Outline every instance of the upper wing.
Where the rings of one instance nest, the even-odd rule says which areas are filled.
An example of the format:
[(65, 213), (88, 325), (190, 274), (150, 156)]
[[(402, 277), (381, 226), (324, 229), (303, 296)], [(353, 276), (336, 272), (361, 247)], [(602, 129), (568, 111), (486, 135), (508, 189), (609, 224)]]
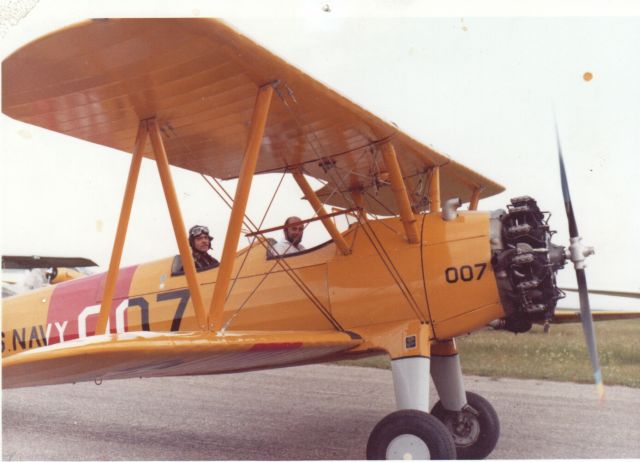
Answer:
[(343, 205), (340, 192), (350, 189), (364, 190), (370, 212), (396, 214), (396, 206), (387, 190), (378, 144), (387, 140), (393, 141), (415, 208), (424, 210), (429, 168), (440, 165), (442, 199), (458, 196), (465, 202), (477, 188), (484, 198), (502, 191), (502, 186), (452, 161), (447, 157), (420, 143), (300, 71), (219, 21), (211, 19), (111, 19), (87, 21), (48, 35), (23, 47), (3, 62), (3, 112), (13, 118), (82, 139), (128, 152), (132, 151), (139, 121), (153, 116), (160, 122), (170, 164), (224, 179), (238, 177), (248, 132), (248, 128), (258, 87), (271, 83), (276, 87), (256, 171), (271, 172), (299, 166), (307, 174), (328, 181), (331, 190), (322, 196), (327, 204)]
[(223, 373), (300, 364), (321, 360), (342, 351), (356, 347), (362, 340), (356, 335), (343, 332), (229, 332), (218, 337), (215, 333), (199, 332), (161, 333), (140, 332), (122, 334), (103, 335), (80, 339), (18, 353), (3, 359), (2, 388), (11, 388), (107, 379)]

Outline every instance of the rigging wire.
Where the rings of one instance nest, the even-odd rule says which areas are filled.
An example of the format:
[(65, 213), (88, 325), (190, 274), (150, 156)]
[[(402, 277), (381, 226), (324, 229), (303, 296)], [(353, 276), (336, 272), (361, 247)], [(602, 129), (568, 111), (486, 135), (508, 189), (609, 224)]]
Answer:
[(389, 209), (386, 205), (379, 200), (373, 195), (368, 191), (364, 190), (363, 192), (385, 209), (389, 214), (391, 216), (395, 216), (395, 213)]
[[(245, 264), (249, 255), (251, 247), (253, 247), (256, 238), (252, 238), (249, 243), (249, 250), (245, 254), (240, 266), (225, 297), (225, 302), (227, 301), (233, 290)], [(279, 190), (285, 175), (284, 171), (273, 194), (265, 212), (261, 220), (259, 227), (262, 227), (262, 225)], [(203, 177), (205, 175), (201, 174)]]
[[(345, 173), (343, 178), (341, 178), (343, 185), (345, 185), (345, 189), (340, 191), (344, 198), (346, 194), (350, 192), (350, 188), (347, 188), (345, 182), (344, 178), (354, 175), (370, 181), (371, 179), (371, 175), (365, 175), (357, 172), (352, 168)], [(367, 154), (367, 150), (362, 148), (362, 152), (359, 157), (355, 160), (354, 164), (358, 164), (363, 157)], [(336, 164), (331, 168), (340, 171), (344, 171), (348, 170), (344, 167), (340, 167)], [(345, 204), (345, 208), (353, 207), (355, 206), (355, 202), (351, 196), (351, 204), (347, 203)], [(333, 193), (323, 200), (323, 203), (328, 204), (333, 195)], [(324, 189), (328, 183), (327, 181), (323, 186)], [(336, 184), (333, 189), (340, 187)], [(363, 189), (365, 188), (363, 185)]]
[[(283, 258), (277, 258), (276, 262), (310, 301), (333, 326), (337, 330), (342, 331), (344, 330), (337, 320), (332, 316), (330, 312), (307, 285), (297, 272)], [(221, 198), (226, 205), (231, 208), (233, 200), (230, 195), (217, 179), (212, 177), (213, 182), (220, 188), (223, 193), (227, 196), (228, 200), (225, 200), (220, 192), (216, 190), (212, 183), (203, 175), (203, 177), (209, 185)], [(245, 220), (243, 224), (253, 232), (257, 232), (260, 230), (251, 219), (245, 213)], [(258, 242), (267, 250), (274, 251), (273, 245), (267, 240), (258, 239)]]
[[(278, 85), (275, 89), (276, 93), (280, 98), (294, 120), (300, 131), (306, 139), (320, 164), (323, 165), (323, 159), (328, 159), (327, 155), (321, 155), (311, 139), (311, 137), (314, 137), (320, 151), (324, 151), (321, 143), (315, 131), (309, 131), (304, 129), (303, 123), (302, 119), (291, 106), (280, 90)], [(345, 203), (350, 204), (351, 208), (355, 205), (352, 198), (348, 197), (344, 192), (340, 191), (339, 182), (344, 183), (340, 175), (336, 175), (337, 172), (333, 172), (334, 163), (327, 168), (323, 168), (329, 177), (334, 176), (340, 181), (335, 181), (338, 190), (343, 196)], [(299, 104), (291, 88), (285, 84), (287, 91), (293, 102), (297, 105)]]
[(386, 227), (389, 230), (394, 233), (398, 235), (402, 235), (403, 234), (399, 231), (393, 228), (387, 223), (377, 215), (373, 214), (371, 215), (374, 217), (375, 221)]
[(407, 300), (410, 307), (414, 312), (418, 318), (424, 321), (424, 317), (417, 303), (410, 290), (407, 286), (402, 276), (396, 268), (377, 235), (369, 223), (360, 219), (363, 230), (369, 239), (380, 258), (383, 264), (386, 268), (403, 295)]
[[(342, 327), (329, 311), (322, 303), (290, 265), (282, 259), (276, 259), (276, 262), (298, 287), (311, 302), (332, 325), (336, 330), (345, 331)], [(229, 208), (233, 210), (233, 198), (219, 182), (215, 177), (211, 178), (227, 197), (227, 201), (222, 195), (205, 176), (202, 172), (201, 175), (206, 182)], [(253, 231), (259, 230), (245, 212), (243, 222), (247, 228), (253, 227)], [(173, 133), (180, 144), (187, 153), (191, 153), (191, 150), (187, 147), (185, 142), (176, 134), (172, 126), (171, 128)], [(258, 242), (267, 250), (271, 249), (273, 251), (273, 247), (269, 241), (258, 239)], [(242, 268), (241, 267), (234, 279), (234, 284), (237, 279)], [(225, 301), (228, 299), (231, 290), (226, 294)], [(163, 132), (168, 139), (168, 133)], [(251, 248), (251, 247), (247, 250), (247, 256)], [(246, 224), (250, 222), (250, 227)], [(283, 177), (286, 171), (283, 173)]]
[(422, 172), (417, 171), (416, 176), (420, 176), (414, 187), (411, 197), (420, 198), (418, 203), (418, 200), (412, 202), (414, 210), (421, 210), (424, 206), (425, 199), (428, 203), (428, 198), (425, 194), (425, 190), (427, 183), (428, 169), (426, 169)]
[[(228, 327), (231, 323), (237, 316), (251, 298), (266, 279), (273, 271), (277, 265), (276, 261), (271, 267), (263, 276), (246, 298), (225, 323), (222, 327), (220, 331), (225, 332)], [(231, 291), (230, 289), (229, 293), (230, 295)]]

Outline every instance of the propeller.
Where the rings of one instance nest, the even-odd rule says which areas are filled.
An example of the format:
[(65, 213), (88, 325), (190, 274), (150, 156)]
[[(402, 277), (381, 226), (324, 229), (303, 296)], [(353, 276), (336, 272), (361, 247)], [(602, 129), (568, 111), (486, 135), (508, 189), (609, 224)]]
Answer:
[(562, 189), (565, 207), (569, 226), (570, 244), (567, 257), (573, 262), (576, 274), (580, 304), (581, 320), (598, 394), (600, 401), (604, 401), (604, 388), (597, 350), (594, 327), (591, 312), (584, 263), (587, 256), (594, 254), (594, 249), (583, 245), (581, 241), (582, 239), (579, 235), (571, 201), (558, 130), (556, 123), (556, 138), (559, 160)]

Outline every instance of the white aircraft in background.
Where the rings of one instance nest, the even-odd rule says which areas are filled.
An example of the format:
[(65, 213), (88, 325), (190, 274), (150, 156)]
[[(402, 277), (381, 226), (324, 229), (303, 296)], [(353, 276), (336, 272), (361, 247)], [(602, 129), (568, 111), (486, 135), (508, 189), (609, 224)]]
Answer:
[(99, 266), (90, 259), (78, 257), (54, 257), (33, 255), (35, 256), (2, 256), (2, 298), (12, 296), (42, 287), (74, 279), (95, 273)]

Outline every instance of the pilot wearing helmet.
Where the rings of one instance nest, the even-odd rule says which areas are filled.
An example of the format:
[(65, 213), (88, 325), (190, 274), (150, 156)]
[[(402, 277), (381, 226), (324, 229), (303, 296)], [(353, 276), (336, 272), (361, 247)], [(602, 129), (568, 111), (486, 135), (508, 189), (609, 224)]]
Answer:
[(219, 266), (218, 260), (208, 254), (208, 252), (211, 248), (211, 243), (213, 239), (209, 234), (209, 229), (205, 226), (195, 225), (189, 229), (189, 241), (195, 265), (197, 271), (201, 271)]

